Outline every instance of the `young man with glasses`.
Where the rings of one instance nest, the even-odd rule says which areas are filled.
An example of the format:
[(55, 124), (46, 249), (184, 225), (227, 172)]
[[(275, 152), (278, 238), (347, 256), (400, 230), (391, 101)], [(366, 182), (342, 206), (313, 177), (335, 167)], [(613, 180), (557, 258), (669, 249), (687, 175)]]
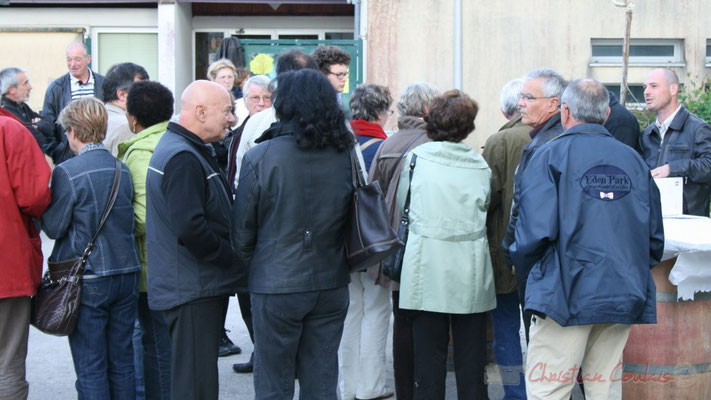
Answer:
[(329, 45), (324, 45), (317, 48), (312, 55), (316, 61), (320, 70), (326, 77), (339, 94), (343, 92), (348, 78), (349, 70), (349, 66), (351, 59), (351, 55), (337, 46)]

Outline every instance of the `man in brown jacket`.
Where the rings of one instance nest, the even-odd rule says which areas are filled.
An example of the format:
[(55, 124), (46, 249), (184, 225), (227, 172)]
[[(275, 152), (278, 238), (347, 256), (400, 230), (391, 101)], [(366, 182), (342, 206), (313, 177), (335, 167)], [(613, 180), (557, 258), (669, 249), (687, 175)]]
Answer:
[[(399, 131), (383, 141), (373, 159), (369, 175), (369, 181), (378, 181), (385, 194), (385, 199), (391, 219), (391, 225), (397, 231), (400, 222), (401, 214), (396, 201), (396, 194), (406, 154), (419, 145), (430, 141), (426, 134), (426, 124), (423, 118), (430, 100), (439, 94), (435, 87), (425, 82), (416, 82), (405, 87), (397, 105), (400, 116), (398, 120)], [(402, 399), (413, 399), (414, 376), (412, 324), (408, 311), (399, 309), (399, 286), (382, 275), (381, 265), (369, 268), (368, 272), (378, 284), (392, 287), (392, 302), (394, 318), (393, 331), (393, 363), (396, 397)]]
[(522, 357), (519, 332), (520, 328), (520, 320), (519, 301), (517, 291), (517, 278), (512, 266), (503, 256), (500, 244), (506, 232), (513, 198), (513, 175), (519, 163), (523, 149), (531, 140), (529, 135), (530, 127), (522, 123), (518, 107), (519, 95), (523, 86), (523, 79), (515, 79), (510, 81), (503, 87), (500, 100), (502, 114), (509, 120), (496, 134), (488, 138), (484, 148), (483, 155), (492, 172), (491, 197), (487, 218), (487, 233), (494, 272), (497, 297), (497, 308), (491, 312), (494, 331), (494, 352), (502, 377), (506, 399), (526, 399), (526, 394), (522, 366)]

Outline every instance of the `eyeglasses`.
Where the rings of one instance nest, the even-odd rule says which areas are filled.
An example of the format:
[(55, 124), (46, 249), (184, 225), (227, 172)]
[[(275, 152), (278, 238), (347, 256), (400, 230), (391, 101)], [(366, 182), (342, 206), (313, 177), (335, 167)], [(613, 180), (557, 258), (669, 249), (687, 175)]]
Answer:
[(546, 99), (555, 97), (557, 96), (542, 96), (538, 97), (534, 96), (529, 93), (520, 93), (518, 96), (519, 99), (523, 99), (527, 102), (529, 102), (540, 99)]
[(329, 74), (334, 75), (337, 79), (341, 80), (346, 78), (348, 76), (349, 72), (349, 71), (344, 72), (340, 73), (336, 73), (329, 71)]

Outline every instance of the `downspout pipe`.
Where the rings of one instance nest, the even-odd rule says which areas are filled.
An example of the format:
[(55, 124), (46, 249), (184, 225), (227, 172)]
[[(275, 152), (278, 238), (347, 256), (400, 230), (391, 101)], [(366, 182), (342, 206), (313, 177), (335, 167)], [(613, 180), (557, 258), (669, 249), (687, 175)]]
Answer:
[(454, 0), (454, 72), (453, 70), (454, 78), (454, 88), (462, 90), (462, 74), (463, 52), (463, 31), (462, 24), (463, 18), (462, 14), (463, 7), (462, 0)]

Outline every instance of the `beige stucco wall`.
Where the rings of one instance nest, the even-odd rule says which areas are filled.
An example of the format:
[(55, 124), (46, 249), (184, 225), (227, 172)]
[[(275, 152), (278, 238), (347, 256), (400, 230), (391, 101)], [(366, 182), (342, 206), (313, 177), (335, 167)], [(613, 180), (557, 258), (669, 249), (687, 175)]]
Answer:
[[(552, 67), (569, 79), (590, 75), (607, 83), (620, 82), (620, 67), (590, 67), (590, 38), (622, 38), (624, 29), (625, 10), (603, 0), (587, 1), (518, 0), (500, 1), (463, 0), (463, 90), (479, 102), (480, 112), (476, 122), (477, 130), (466, 140), (479, 150), (488, 136), (496, 131), (505, 121), (499, 110), (498, 100), (501, 87), (509, 80), (537, 67)], [(386, 84), (397, 96), (406, 84), (419, 80), (426, 80), (445, 90), (453, 87), (453, 38), (454, 0), (368, 0), (367, 69), (368, 82)], [(707, 76), (710, 70), (704, 66), (706, 39), (711, 38), (711, 0), (638, 0), (633, 15), (632, 38), (664, 38), (683, 39), (686, 67), (676, 69), (682, 79), (689, 73), (693, 76)], [(641, 83), (651, 66), (630, 68), (629, 83)]]
[[(90, 8), (6, 8), (0, 7), (0, 30), (7, 30), (0, 33), (0, 67), (17, 66), (27, 70), (33, 89), (28, 103), (33, 110), (39, 111), (42, 106), (46, 89), (51, 81), (67, 72), (65, 48), (71, 41), (81, 40), (81, 34), (49, 31), (58, 28), (83, 28), (87, 39), (95, 28), (132, 28), (155, 27), (157, 16), (156, 9)], [(25, 32), (6, 32), (11, 30), (25, 30)], [(94, 48), (94, 61), (96, 62), (97, 53)]]

